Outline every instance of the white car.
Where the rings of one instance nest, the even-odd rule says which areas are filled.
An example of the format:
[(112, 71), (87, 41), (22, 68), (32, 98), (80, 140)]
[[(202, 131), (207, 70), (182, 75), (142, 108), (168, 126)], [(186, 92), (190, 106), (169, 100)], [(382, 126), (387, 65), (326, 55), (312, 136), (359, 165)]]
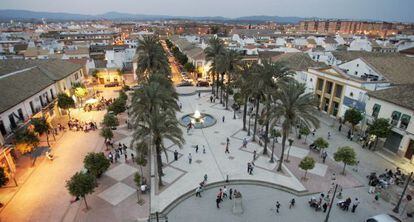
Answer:
[(401, 222), (401, 220), (394, 216), (389, 214), (381, 214), (374, 216), (367, 219), (366, 222)]

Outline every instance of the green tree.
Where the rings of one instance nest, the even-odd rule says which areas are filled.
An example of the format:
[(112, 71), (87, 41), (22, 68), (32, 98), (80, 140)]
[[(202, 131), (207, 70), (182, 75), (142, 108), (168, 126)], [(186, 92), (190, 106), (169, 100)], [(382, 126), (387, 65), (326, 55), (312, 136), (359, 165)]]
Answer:
[(119, 122), (117, 118), (114, 114), (108, 113), (107, 112), (104, 116), (103, 121), (102, 123), (107, 127), (112, 128), (117, 127), (119, 124)]
[(299, 164), (299, 167), (303, 170), (305, 170), (304, 179), (306, 179), (307, 172), (315, 167), (315, 161), (312, 157), (306, 156), (308, 157), (303, 158)]
[(136, 130), (133, 135), (133, 144), (140, 143), (149, 137), (151, 142), (155, 146), (158, 181), (159, 186), (162, 186), (162, 177), (163, 173), (162, 166), (161, 153), (166, 152), (164, 142), (167, 139), (181, 148), (184, 141), (182, 135), (182, 131), (176, 118), (175, 112), (179, 110), (178, 103), (177, 105), (178, 96), (170, 80), (163, 76), (158, 74), (153, 74), (147, 81), (143, 83), (142, 87), (134, 92), (131, 106), (132, 110), (131, 115), (132, 121)]
[(137, 188), (137, 196), (138, 202), (139, 204), (142, 200), (140, 198), (140, 194), (139, 196), (141, 183), (141, 178), (140, 174), (136, 172), (134, 175), (134, 181)]
[(315, 98), (313, 93), (305, 93), (305, 85), (300, 83), (295, 80), (289, 80), (289, 81), (281, 85), (279, 89), (272, 95), (275, 101), (270, 111), (269, 118), (272, 122), (273, 127), (278, 120), (282, 120), (282, 149), (278, 167), (278, 171), (282, 171), (282, 163), (283, 163), (286, 141), (289, 135), (290, 130), (295, 123), (300, 122), (309, 128), (313, 127), (317, 128), (319, 126), (319, 122), (317, 118), (312, 115), (316, 102)]
[(324, 139), (322, 137), (318, 137), (313, 143), (318, 150), (321, 150), (329, 147), (329, 143)]
[(137, 53), (138, 57), (136, 74), (139, 81), (147, 79), (151, 74), (156, 73), (161, 73), (167, 76), (170, 72), (170, 67), (167, 58), (158, 38), (154, 35), (148, 35), (140, 39), (138, 44)]
[(310, 131), (308, 127), (301, 127), (299, 131), (300, 136), (301, 135), (304, 135), (305, 137), (304, 143), (306, 144), (307, 137), (310, 133)]
[(35, 134), (35, 133), (26, 129), (18, 131), (15, 133), (15, 137), (16, 149), (22, 154), (24, 154), (30, 152), (35, 149), (38, 145), (40, 141), (38, 137)]
[(81, 83), (77, 82), (73, 83), (72, 84), (72, 89), (74, 94), (80, 101), (81, 106), (82, 106), (83, 98), (84, 98), (88, 95), (88, 91), (85, 85)]
[(76, 197), (82, 197), (84, 200), (87, 209), (89, 208), (87, 204), (86, 197), (86, 195), (91, 194), (93, 193), (95, 188), (97, 187), (97, 183), (95, 178), (93, 175), (86, 173), (78, 172), (69, 179), (71, 180), (66, 181), (66, 187), (71, 195), (72, 195)]
[(7, 184), (9, 180), (6, 175), (4, 167), (0, 167), (0, 187), (2, 187)]
[(116, 99), (115, 99), (112, 104), (108, 107), (108, 111), (112, 111), (115, 115), (117, 115), (125, 111), (126, 109), (126, 100), (125, 100), (120, 97)]
[(57, 97), (58, 97), (58, 99), (57, 104), (59, 108), (63, 109), (68, 111), (69, 119), (70, 117), (70, 108), (75, 108), (75, 103), (73, 99), (65, 93), (59, 93)]
[[(212, 92), (215, 96), (218, 96), (219, 84), (219, 75), (220, 73), (218, 69), (219, 67), (218, 63), (221, 58), (221, 55), (225, 53), (225, 48), (224, 44), (219, 38), (213, 37), (209, 39), (208, 47), (204, 49), (205, 57), (206, 55), (206, 61), (211, 62), (211, 66), (209, 72), (213, 77)], [(214, 90), (214, 86), (216, 86), (216, 93)]]
[(33, 125), (34, 129), (34, 131), (40, 135), (45, 134), (46, 134), (47, 145), (50, 147), (49, 138), (49, 132), (50, 132), (52, 128), (45, 117), (41, 117), (39, 118), (32, 118), (31, 121), (31, 125)]
[(354, 165), (358, 162), (357, 161), (356, 153), (353, 148), (349, 147), (345, 146), (347, 147), (342, 147), (338, 148), (337, 152), (334, 153), (334, 157), (335, 161), (340, 162), (344, 163), (342, 175), (343, 173), (345, 176), (345, 169), (346, 165)]
[(250, 97), (252, 93), (251, 82), (253, 81), (251, 73), (252, 73), (252, 65), (246, 62), (242, 62), (240, 66), (238, 77), (236, 81), (236, 86), (237, 84), (240, 88), (240, 93), (242, 94), (244, 102), (243, 103), (244, 107), (243, 108), (243, 130), (245, 131), (247, 130), (246, 126), (247, 120), (247, 109), (249, 97)]
[[(219, 55), (219, 66), (221, 67), (217, 68), (221, 71), (221, 92), (220, 101), (222, 104), (223, 92), (223, 88), (224, 88), (226, 92), (225, 99), (225, 106), (227, 110), (228, 108), (228, 98), (230, 93), (231, 85), (236, 78), (236, 74), (238, 73), (241, 57), (240, 53), (234, 50), (225, 50), (223, 54), (224, 55)], [(226, 86), (224, 83), (224, 75), (227, 75), (227, 81), (228, 79)]]
[(103, 152), (99, 152), (101, 153), (88, 153), (85, 157), (83, 163), (84, 163), (84, 167), (88, 170), (88, 172), (97, 178), (101, 178), (100, 177), (110, 166), (110, 162), (105, 156)]
[(270, 162), (273, 163), (274, 161), (274, 153), (275, 143), (277, 143), (277, 138), (281, 136), (281, 132), (278, 130), (274, 128), (271, 131), (271, 137), (273, 138), (273, 142), (271, 156)]
[[(112, 139), (114, 135), (113, 134), (112, 130), (110, 128), (106, 127), (104, 127), (103, 129), (102, 127), (100, 134), (106, 141)], [(106, 144), (105, 142), (106, 148), (108, 150), (107, 142)]]
[(374, 148), (376, 148), (378, 138), (386, 138), (389, 134), (391, 131), (392, 127), (388, 119), (382, 118), (377, 118), (379, 119), (375, 119), (373, 123), (369, 126), (368, 130), (369, 134), (377, 136), (376, 137), (375, 146)]
[(184, 70), (186, 70), (188, 72), (194, 72), (195, 70), (195, 68), (193, 64), (188, 62), (184, 64)]
[(354, 131), (356, 125), (360, 123), (360, 122), (363, 118), (363, 114), (362, 116), (361, 112), (354, 108), (346, 110), (346, 111), (344, 115), (344, 120), (352, 125), (352, 131)]
[[(118, 98), (122, 100), (127, 101), (128, 97), (129, 96), (125, 93), (124, 89), (123, 91), (120, 91), (119, 96)], [(128, 86), (128, 88), (129, 90), (129, 87), (130, 86), (126, 85), (123, 87)]]

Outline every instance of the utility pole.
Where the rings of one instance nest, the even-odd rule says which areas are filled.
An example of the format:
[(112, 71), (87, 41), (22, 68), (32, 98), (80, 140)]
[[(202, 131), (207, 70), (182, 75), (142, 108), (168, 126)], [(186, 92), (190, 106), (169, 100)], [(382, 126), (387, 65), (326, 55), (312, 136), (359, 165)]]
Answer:
[(411, 172), (408, 178), (407, 178), (405, 186), (401, 195), (397, 204), (393, 210), (393, 212), (398, 213), (399, 213), (399, 208), (403, 198), (405, 194), (408, 187), (410, 181), (413, 174), (413, 172)]
[(332, 207), (332, 205), (333, 205), (336, 194), (337, 188), (338, 188), (338, 184), (336, 184), (335, 187), (334, 192), (332, 197), (331, 202), (329, 206), (329, 208), (324, 222), (328, 222), (328, 221)]

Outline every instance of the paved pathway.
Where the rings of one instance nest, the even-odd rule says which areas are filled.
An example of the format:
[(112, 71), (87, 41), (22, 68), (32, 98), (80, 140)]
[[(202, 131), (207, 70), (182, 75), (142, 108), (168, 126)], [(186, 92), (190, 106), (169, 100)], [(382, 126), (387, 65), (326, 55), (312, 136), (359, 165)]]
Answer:
[[(246, 149), (241, 149), (243, 137), (247, 137), (246, 132), (240, 130), (242, 126), (240, 119), (233, 120), (233, 111), (226, 111), (221, 104), (209, 102), (210, 93), (203, 93), (200, 99), (197, 95), (180, 97), (180, 101), (183, 106), (182, 112), (178, 113), (176, 117), (180, 118), (185, 114), (194, 112), (195, 110), (212, 115), (217, 119), (217, 123), (213, 126), (208, 128), (191, 130), (188, 135), (183, 126), (184, 137), (186, 142), (182, 150), (166, 140), (165, 144), (169, 149), (169, 157), (164, 168), (165, 174), (164, 179), (165, 187), (157, 193), (151, 197), (151, 212), (160, 211), (183, 194), (196, 188), (203, 179), (204, 174), (208, 174), (208, 183), (226, 180), (227, 175), (231, 179), (249, 179), (269, 182), (280, 185), (285, 186), (298, 191), (304, 191), (305, 188), (298, 179), (291, 174), (288, 169), (283, 170), (286, 174), (276, 173), (276, 163), (270, 164), (268, 158), (260, 157), (256, 161), (256, 165), (253, 176), (247, 173), (247, 163), (252, 161), (254, 149), (259, 154), (263, 148), (255, 143), (249, 143)], [(226, 138), (230, 137), (230, 154), (225, 154)], [(181, 155), (178, 161), (173, 161), (173, 150), (178, 150)], [(188, 163), (188, 156), (191, 152), (193, 159), (191, 164)], [(199, 145), (199, 149), (198, 153), (195, 152), (194, 145)], [(207, 153), (203, 154), (203, 146), (205, 147)], [(225, 118), (224, 124), (222, 121), (223, 114)]]
[[(250, 185), (238, 185), (234, 186), (229, 186), (242, 192), (243, 198), (244, 213), (240, 215), (233, 215), (232, 210), (232, 200), (225, 199), (220, 209), (216, 208), (215, 198), (219, 188), (215, 188), (202, 192), (202, 198), (195, 197), (195, 194), (181, 203), (167, 214), (169, 222), (176, 222), (187, 221), (190, 219), (195, 219), (199, 222), (221, 221), (232, 222), (252, 222), (295, 221), (318, 222), (324, 221), (326, 214), (320, 211), (315, 212), (314, 208), (309, 208), (308, 201), (311, 196), (296, 197), (291, 194), (278, 190), (266, 187)], [(391, 209), (391, 206), (382, 201), (374, 203), (372, 197), (367, 194), (366, 189), (362, 188), (345, 190), (343, 196), (345, 198), (350, 197), (354, 200), (355, 196), (362, 201), (354, 213), (343, 211), (338, 206), (333, 206), (331, 213), (330, 221), (335, 222), (364, 221), (362, 220), (381, 213), (391, 213), (382, 209)], [(281, 203), (280, 213), (276, 215), (275, 206), (276, 200)], [(295, 197), (296, 203), (295, 208), (289, 209), (289, 201)], [(318, 197), (318, 193), (314, 196)]]

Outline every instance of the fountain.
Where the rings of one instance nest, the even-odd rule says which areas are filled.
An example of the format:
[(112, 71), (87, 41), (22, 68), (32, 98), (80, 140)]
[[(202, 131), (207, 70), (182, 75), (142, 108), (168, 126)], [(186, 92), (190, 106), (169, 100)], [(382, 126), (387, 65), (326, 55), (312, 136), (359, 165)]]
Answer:
[(212, 116), (208, 114), (202, 113), (201, 113), (197, 110), (193, 113), (184, 115), (180, 120), (180, 124), (186, 127), (191, 123), (192, 124), (194, 128), (199, 129), (209, 127), (215, 124), (216, 123), (216, 119)]

